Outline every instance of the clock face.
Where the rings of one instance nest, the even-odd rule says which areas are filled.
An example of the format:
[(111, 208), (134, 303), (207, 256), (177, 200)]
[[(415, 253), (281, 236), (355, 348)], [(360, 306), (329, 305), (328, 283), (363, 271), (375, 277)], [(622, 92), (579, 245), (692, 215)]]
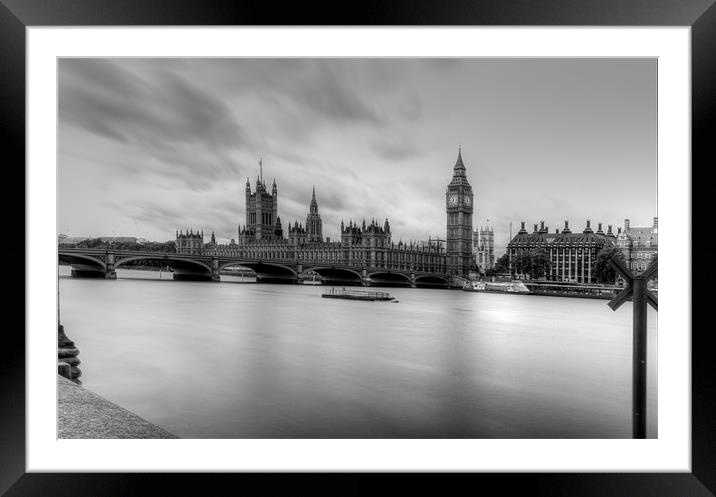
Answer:
[(471, 203), (471, 199), (468, 195), (468, 197), (465, 197), (465, 204), (469, 206)]
[(453, 206), (457, 205), (457, 202), (458, 198), (456, 194), (453, 194), (449, 196), (448, 200), (448, 204), (449, 206)]

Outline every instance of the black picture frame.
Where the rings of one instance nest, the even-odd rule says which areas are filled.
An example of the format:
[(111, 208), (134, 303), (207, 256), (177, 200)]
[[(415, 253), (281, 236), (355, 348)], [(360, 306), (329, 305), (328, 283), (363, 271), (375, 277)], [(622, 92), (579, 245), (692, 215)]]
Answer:
[[(716, 165), (712, 131), (716, 115), (716, 7), (713, 0), (613, 0), (527, 1), (434, 0), (417, 3), (410, 0), (369, 0), (347, 5), (294, 2), (276, 6), (276, 2), (184, 0), (0, 0), (0, 128), (6, 186), (3, 197), (10, 235), (1, 246), (7, 281), (25, 281), (24, 267), (32, 263), (25, 254), (25, 218), (18, 215), (19, 206), (24, 205), (25, 164), (25, 28), (29, 26), (207, 25), (470, 25), (637, 26), (691, 26), (692, 45), (692, 226), (685, 226), (679, 235), (690, 244), (693, 263), (713, 260), (714, 248), (701, 234), (711, 229), (708, 217), (713, 208), (707, 203), (708, 171)], [(665, 333), (692, 333), (692, 473), (580, 473), (368, 474), (215, 474), (25, 473), (25, 336), (25, 315), (18, 312), (25, 297), (25, 283), (6, 296), (4, 307), (14, 319), (3, 335), (2, 399), (0, 405), (0, 491), (9, 496), (154, 495), (160, 488), (162, 494), (210, 494), (226, 485), (238, 491), (253, 487), (270, 496), (278, 490), (313, 493), (320, 488), (334, 494), (374, 493), (397, 483), (402, 491), (418, 489), (443, 493), (452, 485), (466, 485), (471, 493), (497, 486), (500, 495), (522, 494), (560, 496), (714, 496), (716, 488), (716, 377), (713, 373), (711, 328), (704, 319), (708, 281), (703, 273), (693, 273), (691, 290), (693, 315), (692, 330), (659, 330)], [(47, 336), (54, 338), (54, 329)]]

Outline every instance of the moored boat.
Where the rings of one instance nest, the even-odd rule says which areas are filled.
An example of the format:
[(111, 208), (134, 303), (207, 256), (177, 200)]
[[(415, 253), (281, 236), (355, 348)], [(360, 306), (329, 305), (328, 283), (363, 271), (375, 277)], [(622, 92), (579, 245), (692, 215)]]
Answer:
[(499, 293), (508, 293), (529, 294), (530, 290), (520, 281), (502, 282), (493, 282), (475, 281), (463, 288), (463, 291), (465, 291)]
[(391, 296), (388, 292), (372, 291), (358, 290), (342, 288), (330, 288), (322, 294), (322, 298), (333, 298), (368, 301), (390, 301), (397, 302), (397, 299)]

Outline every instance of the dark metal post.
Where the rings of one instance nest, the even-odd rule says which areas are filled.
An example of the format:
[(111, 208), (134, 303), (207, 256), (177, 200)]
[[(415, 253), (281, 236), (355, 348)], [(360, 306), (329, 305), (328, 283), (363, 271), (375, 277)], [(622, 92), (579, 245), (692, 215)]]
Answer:
[(632, 392), (633, 410), (632, 414), (633, 438), (642, 439), (646, 438), (646, 409), (647, 387), (647, 315), (646, 280), (637, 276), (633, 281), (633, 388)]
[(608, 304), (612, 310), (616, 310), (631, 297), (633, 301), (633, 336), (632, 401), (632, 416), (633, 438), (642, 439), (646, 438), (646, 409), (647, 387), (647, 304), (658, 310), (657, 298), (647, 289), (647, 282), (657, 275), (657, 262), (652, 263), (641, 275), (634, 276), (617, 256), (611, 259), (611, 266), (621, 275), (625, 282), (625, 288), (614, 297)]

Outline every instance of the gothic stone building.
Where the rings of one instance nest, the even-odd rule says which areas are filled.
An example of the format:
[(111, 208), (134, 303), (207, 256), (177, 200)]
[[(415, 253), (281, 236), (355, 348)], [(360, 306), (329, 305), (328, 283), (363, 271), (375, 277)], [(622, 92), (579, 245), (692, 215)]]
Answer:
[(188, 254), (202, 254), (204, 247), (204, 239), (203, 230), (194, 233), (193, 229), (187, 229), (186, 232), (180, 231), (176, 231), (176, 247), (177, 253)]
[(255, 240), (278, 240), (283, 238), (281, 223), (278, 213), (278, 195), (276, 182), (274, 178), (271, 194), (267, 190), (263, 179), (260, 175), (256, 181), (256, 191), (251, 194), (251, 187), (248, 177), (245, 190), (246, 214), (244, 227), (239, 229), (238, 238), (240, 244)]
[[(252, 194), (250, 183), (247, 178), (245, 194), (246, 216), (244, 226), (239, 225), (237, 243), (216, 244), (212, 233), (212, 243), (203, 244), (203, 233), (186, 235), (177, 232), (177, 251), (181, 253), (213, 253), (240, 258), (279, 260), (376, 268), (446, 273), (446, 252), (439, 240), (428, 243), (393, 243), (388, 219), (381, 225), (373, 219), (369, 225), (363, 220), (362, 225), (351, 221), (346, 226), (342, 221), (340, 241), (331, 241), (323, 237), (322, 224), (314, 187), (305, 226), (296, 221), (288, 226), (288, 237), (284, 238), (278, 210), (278, 191), (275, 179), (270, 194), (260, 175), (256, 182), (256, 190)], [(460, 209), (465, 210), (464, 198), (472, 195), (466, 180), (462, 166), (462, 180), (456, 164), (458, 178), (453, 181), (457, 186), (455, 190), (460, 197)], [(469, 221), (471, 231), (471, 216), (467, 221), (461, 212), (460, 227)], [(460, 242), (464, 239), (464, 230), (454, 232)], [(450, 209), (454, 208), (449, 200)], [(462, 164), (460, 156), (457, 161)], [(465, 254), (459, 252), (460, 258)]]
[(474, 251), (475, 261), (479, 271), (483, 272), (494, 267), (495, 263), (494, 248), (494, 232), (492, 227), (482, 227), (478, 230), (474, 231), (473, 236)]
[(592, 274), (592, 267), (599, 252), (605, 247), (616, 246), (616, 238), (612, 231), (612, 226), (609, 224), (607, 233), (602, 232), (602, 223), (598, 223), (598, 230), (594, 233), (587, 219), (585, 229), (580, 233), (574, 233), (570, 230), (568, 220), (561, 232), (557, 229), (552, 234), (544, 225), (544, 221), (540, 222), (540, 226), (534, 225), (534, 231), (529, 234), (525, 228), (525, 223), (521, 221), (521, 229), (508, 245), (508, 251), (510, 263), (510, 273), (513, 278), (525, 278), (525, 276), (516, 272), (513, 262), (518, 256), (540, 247), (545, 250), (551, 264), (545, 279), (556, 281), (564, 281), (582, 283), (596, 283), (596, 276)]
[(467, 277), (471, 268), (473, 259), (472, 254), (472, 238), (473, 192), (466, 175), (466, 169), (462, 159), (460, 148), (456, 163), (453, 169), (453, 177), (446, 190), (446, 202), (447, 224), (446, 249), (448, 274), (463, 277)]

